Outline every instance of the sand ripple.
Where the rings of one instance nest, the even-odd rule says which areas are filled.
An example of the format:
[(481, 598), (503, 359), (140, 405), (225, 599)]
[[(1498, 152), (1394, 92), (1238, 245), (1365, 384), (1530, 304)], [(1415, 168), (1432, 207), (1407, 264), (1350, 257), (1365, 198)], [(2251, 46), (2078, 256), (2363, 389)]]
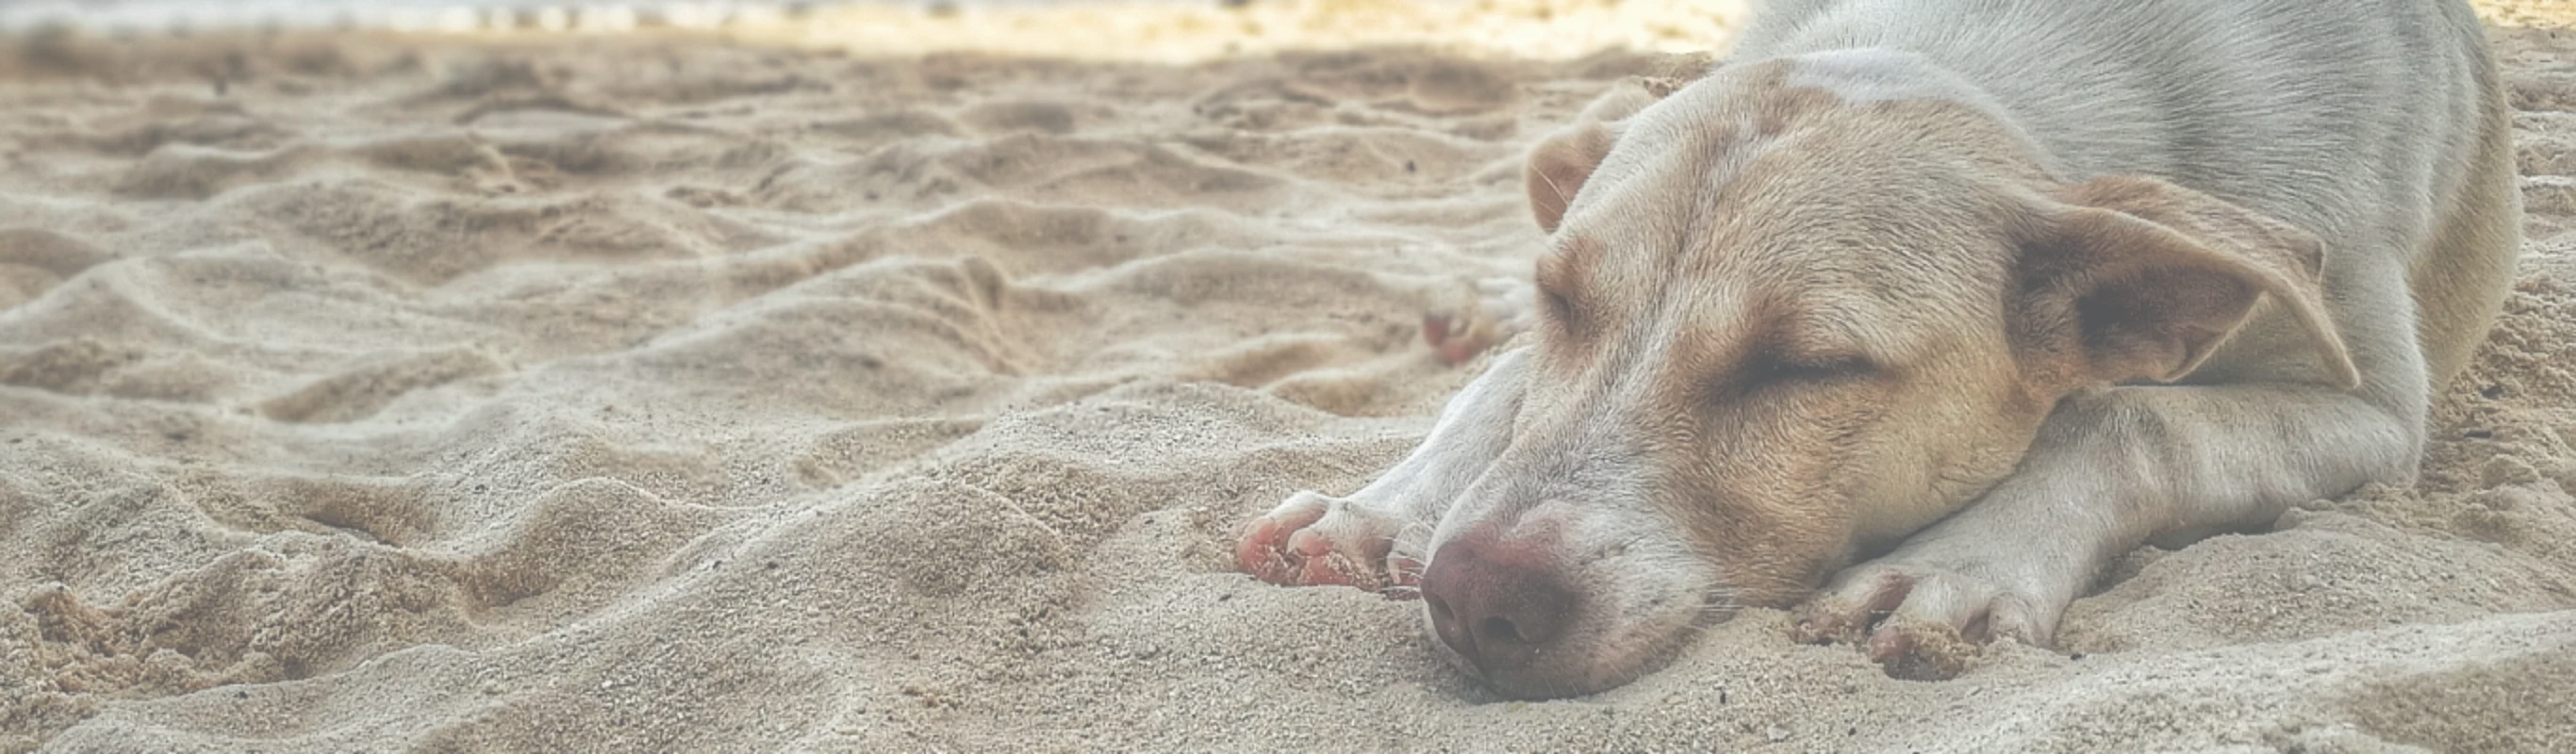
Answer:
[(1296, 488), (1351, 489), (1406, 450), (1465, 377), (1419, 343), (1420, 315), (1471, 305), (1479, 280), (1525, 274), (1540, 240), (1521, 207), (1518, 160), (1527, 143), (1621, 76), (1668, 73), (1687, 59), (1617, 54), (1544, 64), (1389, 51), (1291, 54), (1184, 66), (1039, 63), (958, 55), (889, 63), (756, 48), (601, 40), (522, 46), (284, 37), (56, 49), (0, 67), (0, 750), (439, 750), (1550, 749), (2006, 750), (2364, 748), (2383, 742), (2534, 749), (2576, 738), (2565, 660), (2576, 646), (2576, 76), (2576, 36), (2500, 31), (2511, 61), (2532, 242), (2506, 316), (2469, 375), (2442, 399), (2424, 483), (2306, 505), (2274, 532), (2133, 555), (2066, 619), (2065, 653), (2006, 647), (1954, 683), (1894, 682), (1847, 649), (1791, 644), (1784, 614), (1761, 610), (1711, 630), (1658, 674), (1582, 701), (1500, 705), (1429, 654), (1411, 606), (1345, 590), (1267, 588), (1229, 570), (1233, 528)]

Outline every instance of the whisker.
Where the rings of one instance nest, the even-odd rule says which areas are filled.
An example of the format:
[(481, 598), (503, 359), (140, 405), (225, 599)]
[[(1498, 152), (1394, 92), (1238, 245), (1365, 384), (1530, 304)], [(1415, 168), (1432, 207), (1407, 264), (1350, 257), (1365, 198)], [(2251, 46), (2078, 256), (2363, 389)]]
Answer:
[(1725, 621), (1740, 613), (1743, 606), (1736, 598), (1737, 591), (1727, 587), (1716, 587), (1702, 594), (1702, 601), (1696, 615), (1699, 619), (1696, 623), (1704, 627)]
[(1570, 203), (1570, 198), (1560, 186), (1543, 170), (1536, 173), (1541, 181), (1547, 185), (1560, 202)]

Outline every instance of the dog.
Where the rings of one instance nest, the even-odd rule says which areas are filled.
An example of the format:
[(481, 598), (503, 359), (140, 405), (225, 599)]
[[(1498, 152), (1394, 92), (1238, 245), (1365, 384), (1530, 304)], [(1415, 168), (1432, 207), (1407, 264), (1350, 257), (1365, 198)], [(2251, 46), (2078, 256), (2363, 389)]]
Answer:
[(1417, 451), (1347, 498), (1301, 491), (1245, 527), (1235, 558), (1261, 580), (1417, 592), (1437, 650), (1508, 697), (1549, 698), (1611, 689), (1651, 670), (1692, 632), (1750, 607), (1797, 608), (1801, 639), (1854, 641), (1897, 677), (1950, 677), (1994, 639), (2046, 646), (2061, 616), (2108, 562), (2146, 543), (2175, 548), (2214, 533), (2264, 529), (2290, 505), (2415, 476), (2432, 394), (2464, 367), (2502, 303), (2521, 239), (2508, 107), (2479, 22), (2462, 0), (1791, 0), (1760, 9), (1728, 59), (1683, 85), (1616, 89), (1531, 150), (1525, 172), (1530, 208), (1550, 243), (1536, 264), (1533, 330), (1448, 403)]

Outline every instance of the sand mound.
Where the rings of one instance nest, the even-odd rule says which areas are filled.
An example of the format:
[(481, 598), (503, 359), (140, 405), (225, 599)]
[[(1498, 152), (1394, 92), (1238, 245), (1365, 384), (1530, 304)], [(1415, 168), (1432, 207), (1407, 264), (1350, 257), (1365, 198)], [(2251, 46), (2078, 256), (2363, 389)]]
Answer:
[(391, 40), (213, 39), (155, 47), (31, 43), (0, 52), (0, 437), (0, 750), (377, 750), (1613, 749), (1944, 750), (2547, 748), (2576, 738), (2576, 359), (2576, 36), (2503, 31), (2532, 215), (2524, 274), (2477, 366), (2443, 398), (2423, 482), (2307, 505), (2273, 532), (2137, 554), (2067, 618), (2063, 651), (2004, 647), (1953, 683), (1892, 681), (1849, 648), (1794, 645), (1785, 614), (1760, 610), (1710, 630), (1659, 673), (1593, 698), (1501, 704), (1431, 656), (1410, 604), (1341, 589), (1273, 589), (1229, 569), (1234, 527), (1299, 487), (1349, 490), (1406, 451), (1475, 366), (1449, 369), (1418, 339), (1421, 314), (1473, 305), (1480, 280), (1524, 274), (1538, 244), (1517, 185), (1522, 149), (1622, 76), (1671, 73), (1687, 59), (1613, 54), (1545, 64), (1394, 50), (1288, 54), (1178, 66), (938, 56), (896, 63), (756, 48), (588, 40), (510, 47)]

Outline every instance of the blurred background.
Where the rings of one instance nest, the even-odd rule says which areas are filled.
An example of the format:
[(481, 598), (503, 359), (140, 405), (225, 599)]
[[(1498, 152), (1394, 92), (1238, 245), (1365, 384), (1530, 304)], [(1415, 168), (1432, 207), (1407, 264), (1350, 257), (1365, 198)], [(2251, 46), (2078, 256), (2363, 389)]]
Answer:
[[(157, 35), (334, 30), (501, 37), (667, 34), (719, 37), (733, 41), (838, 49), (872, 57), (967, 51), (1050, 57), (1185, 62), (1286, 50), (1418, 45), (1469, 55), (1564, 60), (1613, 48), (1654, 54), (1718, 50), (1749, 15), (1750, 0), (817, 0), (809, 2), (630, 2), (567, 0), (0, 0), (0, 34), (151, 39)], [(2576, 23), (2576, 0), (2474, 0), (2483, 17), (2505, 27), (2564, 27)]]
[(500, 37), (636, 34), (714, 35), (740, 41), (837, 48), (868, 56), (970, 51), (1094, 59), (1182, 61), (1292, 49), (1342, 48), (1379, 45), (1429, 45), (1488, 55), (1564, 59), (1615, 47), (1646, 52), (1707, 51), (1746, 15), (1744, 0), (861, 0), (854, 2), (569, 2), (556, 0), (0, 0), (0, 33), (142, 39), (159, 35), (312, 30), (386, 31)]

